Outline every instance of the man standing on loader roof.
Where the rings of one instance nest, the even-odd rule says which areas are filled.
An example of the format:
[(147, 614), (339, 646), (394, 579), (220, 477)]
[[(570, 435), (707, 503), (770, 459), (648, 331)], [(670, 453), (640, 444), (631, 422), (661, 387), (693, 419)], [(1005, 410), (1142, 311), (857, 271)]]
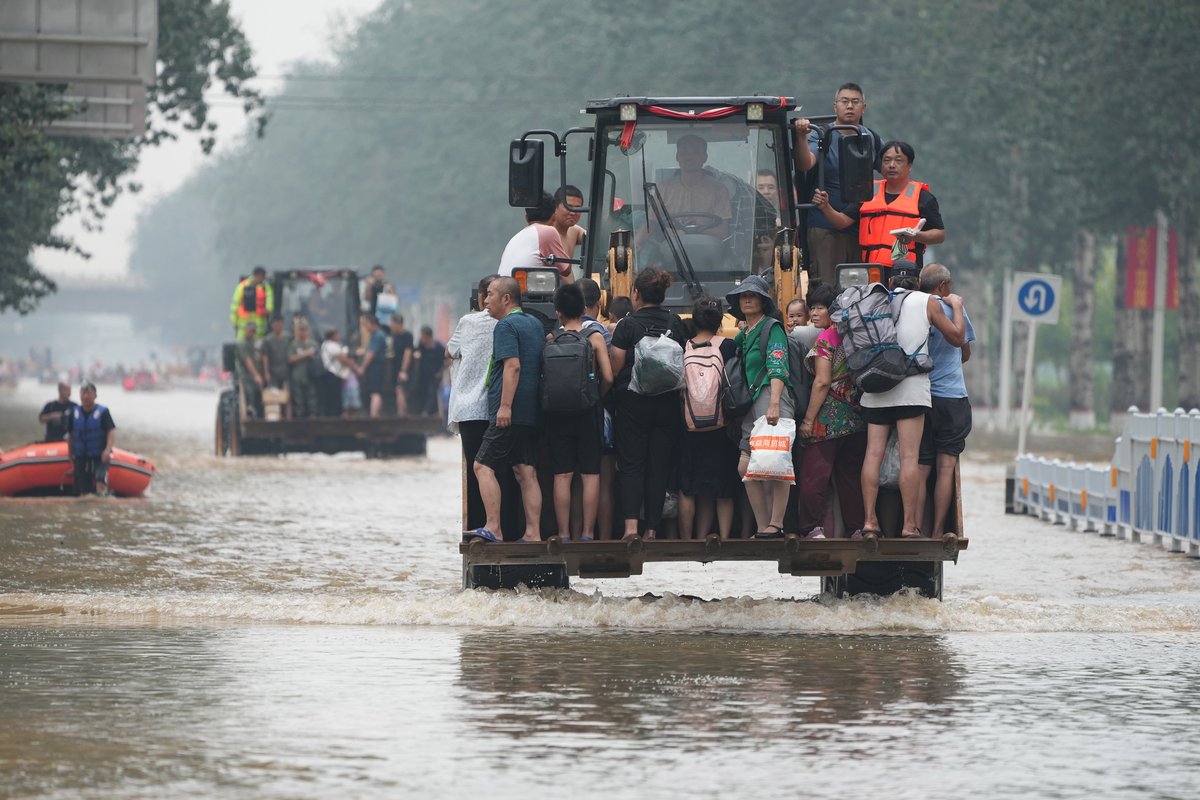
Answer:
[[(859, 263), (861, 256), (857, 225), (840, 230), (820, 213), (810, 213), (808, 217), (808, 242), (812, 261), (821, 280), (831, 286), (836, 285), (835, 273), (838, 263)], [(877, 133), (864, 125), (863, 120), (867, 106), (863, 89), (857, 83), (844, 83), (835, 94), (834, 108), (837, 125), (853, 125), (872, 137), (875, 151), (875, 170), (881, 171), (880, 157), (882, 149), (882, 141)], [(834, 131), (830, 138), (829, 148), (825, 154), (824, 174), (825, 190), (830, 205), (837, 211), (843, 211), (848, 204), (842, 197), (839, 168), (839, 141), (842, 135), (841, 131)], [(794, 121), (795, 129), (807, 139), (808, 147), (796, 149), (795, 156), (797, 166), (803, 171), (808, 172), (816, 167), (821, 135), (806, 118)]]
[(230, 312), (230, 318), (235, 330), (237, 339), (241, 340), (244, 336), (245, 328), (248, 323), (253, 322), (258, 332), (265, 333), (268, 329), (268, 321), (275, 308), (275, 301), (272, 287), (266, 281), (266, 270), (261, 266), (256, 266), (250, 278), (243, 279), (237, 285), (233, 294)]

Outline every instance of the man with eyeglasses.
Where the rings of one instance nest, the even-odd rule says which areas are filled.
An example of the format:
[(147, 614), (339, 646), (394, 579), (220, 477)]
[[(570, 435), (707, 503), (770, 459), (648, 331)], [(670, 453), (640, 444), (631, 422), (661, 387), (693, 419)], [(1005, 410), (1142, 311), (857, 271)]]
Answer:
[[(855, 263), (861, 261), (858, 232), (856, 225), (840, 230), (820, 213), (808, 213), (808, 244), (811, 261), (822, 281), (834, 285), (836, 266), (841, 263)], [(862, 87), (855, 83), (845, 83), (836, 91), (834, 105), (837, 125), (855, 125), (863, 132), (871, 135), (874, 145), (876, 171), (881, 172), (879, 160), (883, 142), (878, 134), (862, 124), (867, 105)], [(825, 191), (833, 208), (841, 212), (849, 205), (842, 197), (840, 181), (838, 149), (841, 132), (833, 131), (829, 148), (825, 155)], [(820, 132), (806, 118), (794, 121), (795, 128), (807, 138), (808, 148), (797, 148), (795, 158), (800, 170), (807, 172), (816, 168), (820, 137)]]

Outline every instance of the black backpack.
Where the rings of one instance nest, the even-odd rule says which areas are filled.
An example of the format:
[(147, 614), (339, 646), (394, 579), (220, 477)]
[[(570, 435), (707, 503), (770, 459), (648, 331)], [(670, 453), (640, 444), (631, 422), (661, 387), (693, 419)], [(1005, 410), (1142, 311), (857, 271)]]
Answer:
[(543, 349), (540, 391), (541, 406), (544, 411), (555, 413), (579, 412), (594, 407), (599, 401), (599, 382), (594, 363), (594, 353), (587, 333), (567, 330), (560, 328)]

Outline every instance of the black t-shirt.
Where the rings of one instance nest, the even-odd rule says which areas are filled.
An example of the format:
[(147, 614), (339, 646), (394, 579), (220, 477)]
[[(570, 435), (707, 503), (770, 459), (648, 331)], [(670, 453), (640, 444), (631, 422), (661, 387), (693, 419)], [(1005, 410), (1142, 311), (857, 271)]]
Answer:
[(62, 402), (55, 400), (47, 403), (41, 411), (42, 415), (57, 412), (65, 412), (60, 420), (51, 420), (46, 422), (45, 441), (62, 441), (69, 428), (69, 413), (78, 405), (72, 401)]
[(618, 323), (613, 333), (611, 346), (626, 351), (625, 365), (614, 380), (614, 389), (627, 389), (632, 376), (632, 369), (635, 358), (634, 347), (651, 330), (656, 336), (668, 332), (674, 340), (682, 345), (689, 337), (689, 333), (683, 321), (676, 315), (660, 307), (644, 307), (634, 311)]
[(405, 352), (414, 348), (414, 339), (412, 333), (407, 331), (392, 334), (392, 348), (394, 363), (394, 372), (398, 373), (403, 367)]
[(415, 357), (416, 362), (415, 367), (417, 383), (421, 386), (426, 386), (435, 380), (436, 374), (444, 367), (445, 350), (444, 346), (436, 341), (427, 347), (423, 346), (418, 347)]

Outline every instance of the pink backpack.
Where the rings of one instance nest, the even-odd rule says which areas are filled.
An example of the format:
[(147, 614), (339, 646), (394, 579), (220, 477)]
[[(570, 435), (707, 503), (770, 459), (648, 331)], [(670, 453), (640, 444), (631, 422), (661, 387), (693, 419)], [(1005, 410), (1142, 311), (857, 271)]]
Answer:
[(727, 383), (724, 360), (720, 349), (725, 337), (715, 336), (709, 342), (696, 347), (690, 339), (686, 344), (683, 359), (685, 385), (681, 394), (684, 418), (689, 431), (710, 431), (722, 428), (725, 424), (722, 402)]

